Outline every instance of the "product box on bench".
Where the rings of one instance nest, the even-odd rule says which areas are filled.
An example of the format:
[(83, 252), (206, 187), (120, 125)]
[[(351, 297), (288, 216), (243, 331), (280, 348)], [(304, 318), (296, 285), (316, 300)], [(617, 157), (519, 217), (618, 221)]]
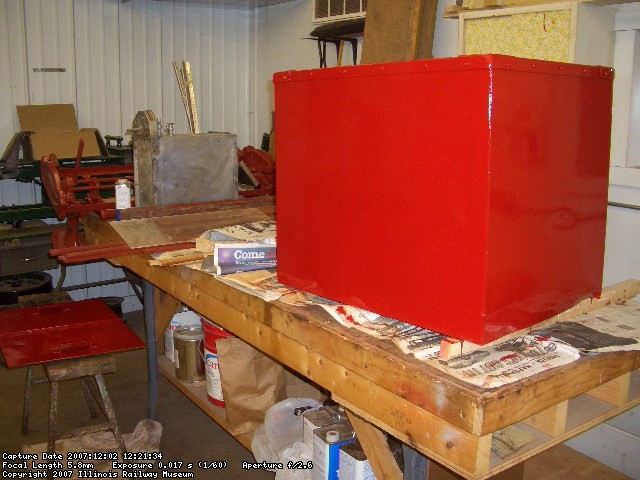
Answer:
[(613, 73), (611, 69), (489, 55), (281, 73), (274, 75), (277, 136), (278, 275), (281, 283), (442, 333), (482, 344), (539, 322), (601, 291), (607, 204)]

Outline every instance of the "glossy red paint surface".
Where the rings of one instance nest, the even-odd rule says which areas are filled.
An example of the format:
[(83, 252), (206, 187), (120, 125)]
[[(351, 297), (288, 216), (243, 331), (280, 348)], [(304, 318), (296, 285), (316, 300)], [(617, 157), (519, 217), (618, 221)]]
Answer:
[(491, 55), (283, 73), (274, 75), (277, 134), (278, 275), (281, 283), (459, 338), (484, 343), (539, 322), (601, 291), (607, 201), (613, 70)]
[(10, 368), (61, 360), (143, 348), (144, 344), (101, 299), (83, 301), (29, 308), (0, 311), (0, 348), (6, 364)]

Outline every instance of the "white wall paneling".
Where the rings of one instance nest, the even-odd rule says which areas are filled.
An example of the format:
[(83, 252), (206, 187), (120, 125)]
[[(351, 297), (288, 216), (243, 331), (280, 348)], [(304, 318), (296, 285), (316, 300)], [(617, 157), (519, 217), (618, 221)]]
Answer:
[(19, 127), (15, 105), (28, 104), (28, 93), (26, 65), (26, 47), (24, 25), (24, 5), (22, 0), (7, 0), (0, 3), (0, 66), (0, 109), (0, 136), (1, 148), (8, 143), (12, 135)]
[[(191, 66), (201, 130), (227, 131), (238, 135), (238, 145), (259, 144), (261, 132), (256, 129), (255, 53), (256, 35), (256, 10), (250, 7), (144, 0), (122, 3), (117, 0), (2, 0), (0, 4), (0, 102), (0, 140), (5, 146), (19, 127), (15, 106), (29, 104), (74, 103), (80, 127), (96, 127), (105, 135), (124, 135), (138, 110), (152, 110), (165, 122), (174, 122), (176, 134), (186, 132), (186, 118), (174, 75), (172, 61), (188, 60)], [(65, 286), (121, 277), (122, 271), (102, 262), (68, 268)], [(41, 202), (39, 187), (6, 180), (0, 182), (0, 200), (3, 206)], [(127, 283), (72, 291), (74, 299), (96, 296), (126, 296), (125, 309), (135, 307), (133, 292)], [(42, 68), (63, 68), (65, 72), (41, 72)], [(51, 271), (55, 283), (60, 271)]]
[[(24, 0), (24, 9), (27, 62), (27, 68), (30, 104), (76, 103), (75, 80), (75, 58), (74, 45), (73, 0)], [(65, 72), (48, 72), (36, 71), (43, 68), (63, 68)]]
[(161, 34), (161, 14), (162, 2), (143, 0), (119, 5), (119, 23), (120, 85), (122, 125), (123, 131), (130, 127), (135, 114), (141, 110), (152, 110), (158, 115), (162, 116), (162, 70), (160, 62)]
[[(312, 23), (313, 15), (313, 0), (297, 0), (291, 2), (260, 8), (258, 13), (259, 17), (257, 29), (256, 47), (257, 63), (257, 73), (258, 131), (263, 132), (270, 130), (272, 121), (271, 114), (273, 110), (273, 92), (272, 77), (274, 73), (293, 69), (297, 70), (317, 68), (319, 59), (317, 47), (315, 42), (304, 38), (317, 26)], [(327, 51), (331, 54), (331, 50), (335, 50), (329, 47)]]
[[(165, 121), (174, 121), (177, 133), (186, 131), (185, 115), (174, 77), (172, 61), (188, 60), (191, 64), (199, 116), (203, 130), (220, 130), (238, 134), (240, 146), (258, 143), (262, 132), (257, 132), (252, 118), (255, 111), (255, 76), (256, 12), (254, 8), (165, 1), (142, 0), (120, 3), (116, 0), (8, 0), (0, 5), (0, 58), (6, 67), (0, 73), (0, 105), (7, 114), (0, 121), (0, 135), (5, 144), (18, 128), (15, 105), (67, 102), (75, 104), (80, 127), (98, 127), (103, 134), (124, 134), (138, 110), (151, 109)], [(34, 68), (64, 68), (66, 72), (36, 72)]]
[(616, 41), (614, 57), (615, 74), (614, 89), (614, 112), (612, 126), (611, 166), (627, 166), (627, 153), (629, 141), (629, 132), (631, 105), (630, 99), (632, 95), (634, 58), (637, 40), (635, 30), (616, 31)]
[[(640, 438), (608, 424), (601, 424), (591, 431), (592, 437), (584, 435), (576, 437), (565, 444), (570, 447), (583, 453), (621, 472), (634, 480), (640, 478), (640, 457), (637, 455), (640, 450)], [(593, 437), (597, 438), (597, 441), (593, 441)]]
[(630, 101), (625, 102), (628, 106), (630, 102), (630, 111), (624, 112), (629, 120), (627, 127), (628, 138), (626, 162), (626, 167), (636, 167), (640, 166), (640, 137), (637, 126), (640, 125), (640, 36), (636, 30), (625, 31), (617, 32), (618, 35), (625, 34), (629, 36), (633, 35), (634, 38), (625, 43), (633, 43), (633, 55), (631, 65), (631, 72), (627, 73), (621, 63), (616, 71), (617, 76), (620, 69), (624, 78), (630, 76), (632, 81), (631, 90)]
[(74, 17), (77, 108), (78, 121), (81, 126), (98, 128), (103, 134), (120, 134), (123, 130), (120, 108), (120, 53), (119, 42), (118, 5), (116, 1), (102, 0), (74, 0)]
[(252, 41), (255, 14), (252, 9), (245, 8), (162, 2), (162, 84), (163, 88), (162, 109), (163, 122), (175, 122), (175, 132), (185, 132), (187, 128), (186, 117), (172, 67), (172, 61), (190, 61), (193, 78), (199, 122), (202, 131), (226, 131), (237, 134), (239, 146), (256, 143), (257, 139), (255, 128), (251, 126), (250, 101), (254, 87), (252, 80)]
[[(19, 127), (14, 106), (26, 104), (70, 102), (75, 104), (80, 126), (99, 128), (103, 134), (124, 134), (137, 111), (151, 109), (166, 122), (174, 122), (177, 133), (186, 132), (186, 119), (170, 62), (186, 60), (191, 63), (200, 122), (204, 130), (237, 132), (239, 147), (249, 144), (259, 145), (261, 134), (271, 128), (272, 90), (271, 78), (274, 72), (290, 69), (316, 68), (318, 61), (315, 42), (304, 39), (314, 27), (312, 20), (313, 0), (297, 0), (272, 6), (256, 8), (171, 1), (139, 0), (122, 3), (118, 0), (0, 0), (0, 140), (4, 146)], [(640, 257), (635, 239), (640, 238), (640, 211), (610, 206), (605, 263), (605, 284), (640, 275)], [(617, 143), (612, 168), (612, 198), (640, 206), (640, 174), (627, 161), (625, 140)], [(640, 25), (640, 10), (636, 4), (621, 5), (616, 27), (620, 40), (617, 53), (619, 59), (638, 57), (636, 31)], [(436, 57), (456, 56), (458, 21), (442, 18), (442, 12), (455, 0), (439, 0), (433, 52)], [(123, 277), (122, 272), (105, 262), (69, 267), (66, 285)], [(31, 203), (40, 199), (38, 188), (10, 181), (0, 181), (0, 199), (4, 205)], [(139, 307), (128, 284), (119, 284), (72, 291), (73, 299), (96, 295), (125, 297), (124, 311)], [(639, 87), (631, 83), (629, 70), (635, 66), (617, 61), (617, 89), (626, 91), (627, 98)], [(575, 440), (588, 444), (586, 450), (602, 450), (603, 436), (596, 430)], [(634, 120), (629, 116), (623, 129), (623, 136), (635, 131)], [(34, 72), (33, 68), (62, 67), (66, 72)], [(630, 107), (629, 100), (613, 114)], [(60, 273), (51, 271), (55, 283)], [(635, 420), (633, 432), (637, 433), (637, 414)], [(637, 438), (628, 441), (637, 446)]]

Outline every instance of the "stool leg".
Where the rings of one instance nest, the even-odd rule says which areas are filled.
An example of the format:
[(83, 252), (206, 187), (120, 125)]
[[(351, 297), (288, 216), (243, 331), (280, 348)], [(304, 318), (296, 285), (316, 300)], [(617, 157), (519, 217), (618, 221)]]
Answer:
[(121, 455), (126, 451), (126, 447), (124, 443), (110, 398), (108, 394), (102, 374), (95, 374), (96, 383), (102, 397), (102, 398), (110, 425), (113, 432), (118, 449)]
[(49, 454), (53, 454), (55, 452), (56, 432), (57, 409), (58, 391), (58, 381), (50, 381), (50, 400), (48, 426), (48, 446), (47, 450)]
[(89, 410), (91, 418), (96, 418), (97, 414), (93, 400), (93, 397), (88, 384), (89, 378), (87, 377), (82, 377), (81, 380), (82, 386), (87, 403)]
[(31, 392), (31, 388), (33, 380), (33, 365), (27, 366), (26, 382), (24, 400), (23, 406), (22, 427), (22, 434), (28, 434), (28, 425), (30, 404)]

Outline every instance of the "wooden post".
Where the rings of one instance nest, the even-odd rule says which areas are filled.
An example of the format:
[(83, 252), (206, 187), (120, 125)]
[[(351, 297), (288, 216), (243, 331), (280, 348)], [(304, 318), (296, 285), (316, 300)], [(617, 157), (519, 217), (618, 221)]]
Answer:
[(367, 19), (365, 25), (361, 64), (367, 64), (432, 58), (432, 50), (437, 4), (437, 0), (369, 0), (367, 8)]
[(180, 304), (178, 300), (172, 296), (167, 294), (160, 289), (154, 288), (154, 293), (155, 325), (156, 339), (159, 340), (163, 337), (165, 331), (169, 325)]
[(401, 480), (403, 476), (387, 444), (385, 434), (372, 424), (359, 417), (351, 411), (347, 410), (348, 417), (359, 441), (365, 453), (376, 478), (392, 480)]
[(616, 406), (620, 406), (628, 402), (629, 398), (629, 393), (631, 374), (629, 371), (615, 379), (601, 385), (587, 392), (586, 393), (593, 397)]
[(565, 432), (568, 407), (568, 400), (560, 403), (538, 413), (528, 418), (523, 422), (542, 432), (552, 436), (557, 436)]

